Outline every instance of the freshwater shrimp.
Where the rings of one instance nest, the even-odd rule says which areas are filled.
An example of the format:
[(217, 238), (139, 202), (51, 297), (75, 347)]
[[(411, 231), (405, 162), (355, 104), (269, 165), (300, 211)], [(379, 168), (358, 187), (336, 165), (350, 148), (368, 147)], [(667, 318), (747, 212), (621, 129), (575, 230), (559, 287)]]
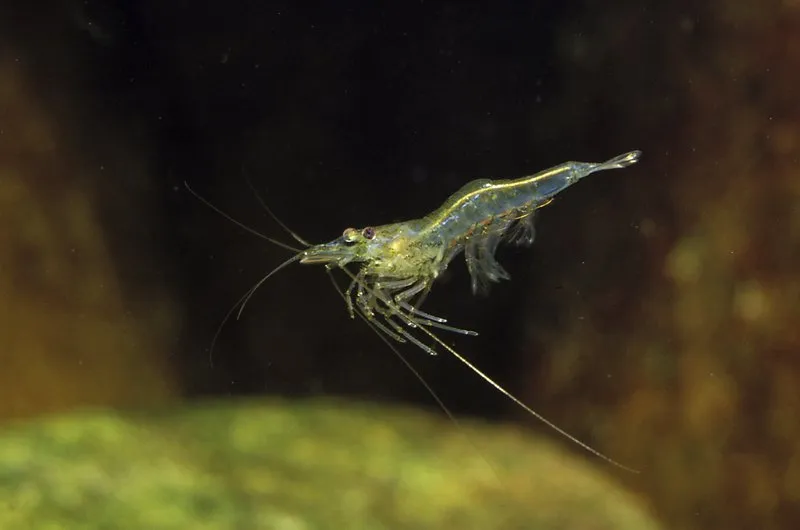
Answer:
[[(398, 354), (406, 365), (421, 379), (419, 375), (386, 338), (402, 343), (408, 342), (433, 355), (437, 354), (434, 347), (422, 341), (426, 338), (452, 355), (495, 389), (541, 422), (592, 454), (618, 467), (635, 472), (579, 440), (539, 414), (482, 371), (433, 332), (433, 328), (465, 335), (478, 335), (475, 331), (450, 326), (446, 319), (423, 311), (420, 307), (435, 281), (459, 254), (464, 253), (473, 293), (485, 292), (491, 283), (511, 278), (495, 258), (495, 252), (501, 241), (529, 247), (535, 239), (534, 217), (538, 209), (550, 203), (556, 195), (590, 174), (601, 171), (628, 167), (639, 160), (641, 152), (637, 150), (625, 153), (601, 163), (567, 162), (528, 176), (504, 180), (477, 179), (466, 184), (429, 215), (418, 219), (384, 225), (345, 229), (341, 236), (327, 243), (309, 244), (283, 224), (259, 198), (262, 205), (281, 227), (307, 248), (301, 250), (262, 235), (232, 218), (186, 187), (203, 202), (238, 225), (273, 243), (297, 252), (293, 256), (275, 268), (255, 284), (226, 315), (223, 324), (237, 307), (240, 314), (257, 289), (274, 274), (293, 263), (324, 265), (329, 274), (334, 268), (344, 271), (351, 281), (343, 292), (331, 277), (352, 318), (360, 317)], [(423, 379), (424, 384), (443, 408), (448, 410)], [(352, 264), (358, 267), (355, 273), (347, 267)]]

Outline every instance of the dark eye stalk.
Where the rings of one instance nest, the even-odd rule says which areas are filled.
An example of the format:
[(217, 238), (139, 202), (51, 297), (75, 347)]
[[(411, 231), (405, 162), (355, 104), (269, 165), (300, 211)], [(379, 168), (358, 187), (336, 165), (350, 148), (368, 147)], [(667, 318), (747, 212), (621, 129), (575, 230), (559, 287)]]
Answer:
[(371, 227), (367, 227), (363, 229), (362, 233), (363, 237), (369, 240), (370, 240), (374, 238), (376, 234), (375, 228)]

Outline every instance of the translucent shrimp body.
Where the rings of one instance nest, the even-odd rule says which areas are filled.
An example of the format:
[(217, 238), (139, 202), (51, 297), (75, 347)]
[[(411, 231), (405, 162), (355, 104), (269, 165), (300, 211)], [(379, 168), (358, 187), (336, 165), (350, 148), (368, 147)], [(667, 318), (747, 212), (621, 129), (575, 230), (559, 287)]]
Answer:
[(398, 281), (407, 280), (412, 282), (403, 288), (403, 300), (425, 290), (463, 249), (471, 276), (473, 292), (483, 291), (489, 282), (510, 278), (494, 257), (495, 249), (502, 240), (528, 245), (535, 239), (534, 214), (537, 209), (551, 201), (556, 195), (590, 174), (600, 171), (627, 167), (637, 162), (641, 151), (633, 151), (600, 163), (567, 162), (532, 175), (510, 180), (479, 179), (468, 183), (446, 200), (442, 206), (424, 218), (359, 230), (349, 229), (339, 238), (328, 243), (309, 247), (300, 257), (300, 263), (327, 263), (341, 266), (351, 263), (362, 263), (361, 279), (388, 280), (399, 289)]
[[(631, 151), (601, 163), (567, 162), (532, 175), (510, 180), (479, 179), (468, 183), (446, 200), (444, 204), (424, 218), (358, 230), (348, 227), (340, 238), (324, 244), (310, 246), (279, 267), (297, 261), (307, 264), (322, 263), (329, 269), (340, 268), (351, 278), (350, 285), (342, 295), (352, 318), (358, 315), (378, 333), (400, 342), (410, 342), (432, 355), (435, 350), (419, 338), (426, 338), (450, 353), (485, 381), (536, 418), (591, 453), (617, 466), (630, 470), (572, 436), (530, 408), (439, 338), (430, 328), (437, 328), (467, 335), (478, 333), (446, 325), (446, 319), (429, 314), (419, 309), (434, 281), (460, 252), (464, 251), (474, 293), (485, 289), (488, 283), (508, 279), (509, 275), (494, 258), (498, 244), (504, 240), (528, 246), (535, 239), (534, 216), (537, 209), (552, 201), (556, 195), (585, 177), (595, 172), (628, 167), (639, 160), (641, 151)], [(350, 263), (361, 266), (355, 274), (345, 267)]]
[[(502, 241), (529, 246), (534, 240), (534, 216), (537, 209), (549, 203), (556, 195), (590, 174), (604, 170), (624, 168), (638, 162), (641, 151), (631, 151), (601, 163), (567, 162), (532, 175), (506, 180), (479, 179), (466, 184), (429, 215), (419, 219), (358, 230), (349, 227), (338, 239), (312, 246), (290, 230), (273, 215), (276, 221), (306, 247), (266, 275), (250, 289), (228, 313), (222, 323), (238, 308), (240, 313), (254, 292), (271, 276), (293, 263), (324, 264), (329, 272), (335, 268), (342, 269), (351, 280), (346, 292), (337, 289), (344, 300), (351, 316), (363, 319), (400, 357), (422, 382), (446, 412), (444, 404), (388, 339), (411, 343), (433, 355), (435, 351), (428, 341), (451, 354), (486, 382), (537, 419), (591, 453), (619, 467), (630, 470), (572, 436), (533, 410), (484, 373), (435, 334), (431, 327), (471, 336), (478, 333), (448, 325), (446, 319), (421, 311), (420, 306), (434, 282), (454, 258), (463, 251), (471, 277), (473, 293), (484, 290), (490, 284), (510, 277), (493, 255)], [(297, 250), (263, 235), (240, 223), (198, 196), (205, 203), (246, 230), (282, 247)], [(347, 268), (350, 264), (358, 266), (356, 273)]]

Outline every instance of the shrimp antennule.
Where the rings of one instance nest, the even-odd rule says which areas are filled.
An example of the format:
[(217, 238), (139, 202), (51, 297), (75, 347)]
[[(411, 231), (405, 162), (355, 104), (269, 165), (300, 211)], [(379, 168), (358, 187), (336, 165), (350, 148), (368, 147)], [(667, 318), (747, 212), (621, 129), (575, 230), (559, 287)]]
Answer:
[(246, 181), (257, 200), (262, 207), (274, 221), (297, 241), (306, 247), (312, 246), (313, 244), (307, 241), (292, 230), (275, 214), (263, 199), (243, 169), (243, 173)]
[(260, 238), (285, 249), (295, 252), (299, 252), (302, 250), (269, 237), (239, 221), (213, 204), (191, 188), (188, 183), (189, 182), (184, 181), (184, 187), (193, 195), (204, 204), (223, 217), (250, 233)]

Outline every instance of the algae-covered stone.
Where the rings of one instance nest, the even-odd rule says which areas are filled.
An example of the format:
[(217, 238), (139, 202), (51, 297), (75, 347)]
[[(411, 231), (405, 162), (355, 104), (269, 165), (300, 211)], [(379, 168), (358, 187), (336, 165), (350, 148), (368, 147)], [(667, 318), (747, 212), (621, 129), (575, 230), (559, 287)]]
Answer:
[(130, 413), (99, 411), (4, 427), (0, 436), (0, 528), (12, 530), (67, 529), (194, 529), (417, 529), (421, 528), (486, 529), (654, 529), (658, 526), (632, 498), (594, 468), (553, 445), (522, 434), (518, 430), (469, 424), (458, 427), (453, 422), (402, 409), (325, 400), (204, 404), (170, 411)]

